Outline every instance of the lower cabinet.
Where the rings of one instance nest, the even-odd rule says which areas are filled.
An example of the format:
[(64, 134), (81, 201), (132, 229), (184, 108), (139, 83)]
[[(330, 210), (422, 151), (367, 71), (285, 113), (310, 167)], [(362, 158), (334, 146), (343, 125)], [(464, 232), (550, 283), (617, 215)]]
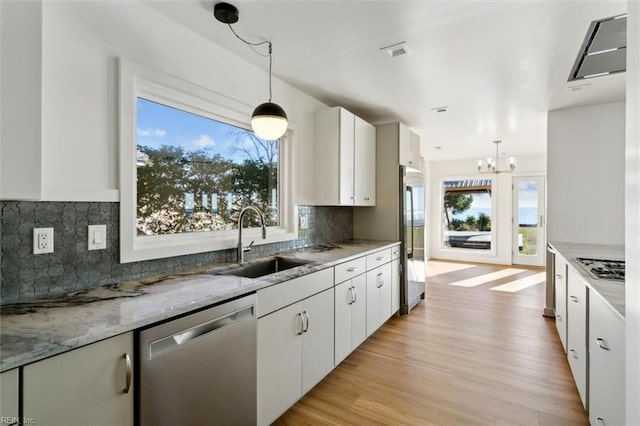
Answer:
[(583, 406), (588, 410), (588, 389), (587, 376), (588, 360), (587, 337), (587, 317), (588, 295), (587, 285), (583, 278), (572, 268), (568, 268), (566, 277), (567, 285), (567, 357)]
[(0, 413), (2, 418), (1, 425), (11, 425), (18, 424), (19, 418), (19, 380), (18, 367), (4, 372), (0, 374)]
[(561, 256), (557, 255), (555, 257), (555, 275), (554, 279), (555, 299), (555, 325), (565, 353), (567, 352), (567, 283), (566, 285), (567, 263)]
[(391, 262), (391, 314), (398, 312), (400, 308), (400, 260), (396, 258), (396, 259)]
[(378, 267), (367, 272), (366, 277), (367, 294), (366, 301), (367, 308), (366, 321), (367, 337), (372, 334), (391, 316), (392, 302), (392, 280), (391, 263), (386, 263)]
[(258, 424), (267, 425), (275, 420), (333, 369), (334, 363), (334, 292), (331, 288), (258, 319)]
[(589, 349), (590, 353), (589, 362), (589, 413), (590, 423), (594, 426), (625, 425), (625, 399), (624, 395), (625, 381), (625, 325), (623, 319), (616, 315), (600, 296), (592, 294), (589, 299)]
[(334, 294), (335, 312), (335, 366), (341, 362), (357, 347), (367, 338), (366, 323), (366, 277), (364, 273), (351, 279), (336, 285)]
[(133, 353), (133, 333), (126, 333), (28, 365), (23, 368), (23, 390), (22, 397), (24, 417), (38, 424), (49, 425), (81, 426), (97, 424), (108, 426), (112, 425), (117, 426), (134, 425), (134, 406), (131, 363), (131, 357)]

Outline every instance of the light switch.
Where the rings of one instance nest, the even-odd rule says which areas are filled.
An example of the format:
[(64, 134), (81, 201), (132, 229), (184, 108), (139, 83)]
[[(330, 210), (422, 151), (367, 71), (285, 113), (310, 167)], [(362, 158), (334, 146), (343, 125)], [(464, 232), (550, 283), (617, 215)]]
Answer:
[(88, 250), (93, 250), (106, 249), (106, 225), (88, 225)]
[(304, 230), (309, 228), (308, 216), (304, 215), (302, 216), (300, 216), (300, 229)]

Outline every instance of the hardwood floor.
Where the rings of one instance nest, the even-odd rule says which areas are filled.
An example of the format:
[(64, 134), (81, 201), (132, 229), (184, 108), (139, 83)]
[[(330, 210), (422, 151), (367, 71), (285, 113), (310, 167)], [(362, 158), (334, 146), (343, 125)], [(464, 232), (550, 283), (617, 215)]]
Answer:
[(537, 268), (507, 267), (432, 261), (428, 263), (427, 293), (426, 300), (415, 308), (409, 317), (393, 317), (344, 361), (328, 376), (274, 423), (280, 425), (352, 424), (357, 425), (388, 424), (399, 425), (456, 425), (469, 424), (492, 425), (588, 425), (588, 419), (582, 406), (552, 319), (541, 316), (544, 303), (544, 270)]

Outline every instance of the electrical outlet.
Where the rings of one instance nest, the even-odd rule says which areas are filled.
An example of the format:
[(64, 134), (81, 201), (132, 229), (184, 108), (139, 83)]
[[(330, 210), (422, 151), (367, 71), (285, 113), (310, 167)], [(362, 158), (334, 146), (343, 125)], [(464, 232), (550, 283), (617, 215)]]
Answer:
[(37, 254), (54, 253), (54, 228), (34, 228), (33, 233), (33, 255)]
[(304, 216), (300, 216), (300, 229), (302, 229), (304, 230), (309, 228), (308, 217), (307, 215), (302, 215)]

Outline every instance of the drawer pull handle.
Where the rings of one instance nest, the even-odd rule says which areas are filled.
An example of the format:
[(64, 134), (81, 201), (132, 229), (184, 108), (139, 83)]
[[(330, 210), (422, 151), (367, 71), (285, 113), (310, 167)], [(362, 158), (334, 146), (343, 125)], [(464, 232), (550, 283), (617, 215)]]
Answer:
[(571, 349), (570, 352), (571, 356), (575, 359), (578, 359), (577, 352), (575, 350)]
[(574, 303), (578, 303), (579, 301), (579, 299), (575, 296), (570, 296), (570, 298)]
[(596, 419), (598, 423), (598, 425), (602, 425), (604, 426), (605, 424), (604, 418), (600, 417), (597, 417)]
[(556, 317), (557, 320), (562, 321), (562, 318), (560, 314), (557, 314)]
[(305, 326), (303, 332), (308, 332), (309, 328), (309, 317), (305, 309), (302, 314), (306, 321), (305, 322), (306, 325)]
[(347, 272), (354, 272), (358, 269), (355, 267), (349, 267), (348, 269), (347, 267)]
[(304, 331), (304, 320), (302, 314), (303, 313), (298, 313), (297, 316), (299, 318), (300, 322), (300, 331), (295, 333), (298, 335), (302, 335), (302, 334)]
[(364, 199), (365, 201), (369, 201), (371, 199), (369, 197), (365, 197)]
[(376, 261), (381, 261), (385, 258), (382, 256), (378, 256), (377, 258), (376, 256)]
[(604, 339), (600, 338), (596, 338), (596, 342), (598, 346), (599, 347), (604, 350), (607, 351), (608, 351), (611, 349), (605, 344)]
[(131, 388), (132, 378), (132, 363), (130, 355), (126, 352), (123, 356), (125, 363), (125, 388), (123, 389), (123, 393), (128, 394)]
[(556, 278), (561, 279), (562, 279), (562, 275), (560, 274), (556, 274)]

